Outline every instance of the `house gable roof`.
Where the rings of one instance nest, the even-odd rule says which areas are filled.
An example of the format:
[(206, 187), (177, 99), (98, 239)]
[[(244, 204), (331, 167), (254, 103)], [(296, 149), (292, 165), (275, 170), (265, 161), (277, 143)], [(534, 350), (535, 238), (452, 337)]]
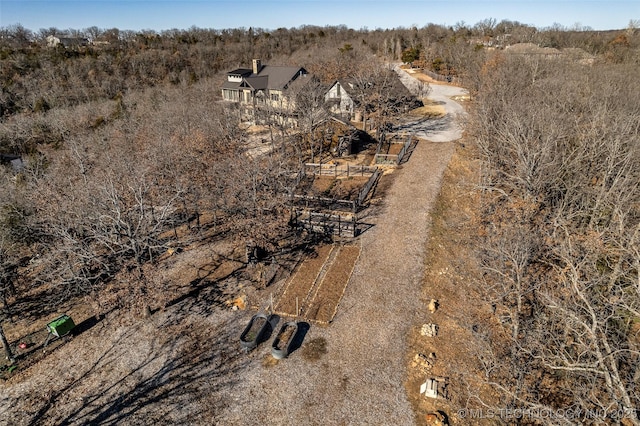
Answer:
[(269, 88), (269, 77), (260, 75), (253, 75), (244, 79), (242, 86), (245, 87), (250, 87), (255, 90), (263, 90)]
[(339, 84), (342, 90), (343, 89), (350, 96), (353, 94), (355, 82), (349, 79), (339, 79), (334, 81), (334, 83), (330, 85), (327, 91), (331, 90), (334, 87)]
[[(356, 92), (357, 86), (371, 87), (373, 83), (359, 81), (349, 78), (337, 79), (330, 87), (327, 92), (337, 85), (339, 83), (342, 89), (352, 98)], [(394, 76), (388, 80), (388, 89), (387, 89), (392, 96), (397, 98), (406, 97), (413, 97), (409, 91), (399, 79)]]
[(280, 66), (276, 66), (264, 65), (258, 74), (258, 76), (266, 76), (268, 79), (268, 89), (282, 90), (286, 88), (290, 82), (294, 80), (299, 76), (308, 73), (303, 67)]
[(307, 71), (303, 67), (287, 66), (278, 66), (262, 65), (258, 73), (253, 73), (253, 69), (244, 68), (240, 68), (227, 72), (227, 76), (232, 77), (241, 77), (243, 81), (227, 81), (223, 83), (222, 89), (238, 89), (242, 87), (249, 87), (256, 90), (284, 90), (301, 75), (306, 75)]

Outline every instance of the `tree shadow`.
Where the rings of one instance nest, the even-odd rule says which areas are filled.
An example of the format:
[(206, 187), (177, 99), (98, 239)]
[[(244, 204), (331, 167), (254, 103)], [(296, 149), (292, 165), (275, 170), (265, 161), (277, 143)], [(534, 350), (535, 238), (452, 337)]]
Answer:
[[(224, 389), (237, 385), (240, 370), (249, 362), (231, 343), (234, 318), (230, 318), (211, 329), (200, 329), (190, 328), (180, 329), (174, 337), (155, 344), (147, 355), (133, 364), (127, 374), (122, 375), (117, 380), (83, 394), (81, 404), (72, 410), (65, 413), (63, 418), (55, 418), (54, 406), (73, 396), (94, 373), (99, 377), (101, 370), (118, 361), (121, 356), (115, 343), (103, 353), (97, 361), (73, 382), (52, 393), (42, 407), (28, 419), (29, 424), (52, 422), (59, 425), (82, 424), (102, 425), (131, 424), (140, 424), (153, 413), (154, 422), (178, 422), (187, 424), (196, 423), (205, 418), (212, 419), (231, 402), (226, 400)], [(201, 341), (207, 343), (194, 347), (192, 343)], [(207, 402), (190, 405), (193, 400)], [(211, 389), (216, 390), (216, 396), (211, 396)], [(133, 332), (124, 338), (129, 339), (134, 336)], [(188, 403), (190, 410), (183, 410)], [(208, 385), (215, 382), (215, 386)]]
[(41, 289), (31, 294), (21, 295), (20, 297), (16, 297), (15, 301), (11, 303), (10, 314), (11, 318), (32, 319), (39, 319), (54, 314), (60, 310), (60, 295), (58, 290), (53, 289)]
[[(189, 305), (184, 302), (190, 299), (197, 303), (204, 314), (211, 314), (215, 308), (222, 308), (226, 307), (225, 303), (231, 296), (231, 292), (226, 288), (225, 283), (227, 280), (239, 277), (244, 267), (240, 267), (225, 276), (213, 281), (209, 280), (207, 276), (196, 278), (190, 282), (191, 289), (185, 293), (175, 298), (168, 301), (164, 304), (164, 310), (177, 305), (184, 304), (176, 311), (179, 312)], [(156, 308), (152, 313), (158, 312), (161, 308)]]
[(88, 318), (79, 323), (70, 331), (73, 336), (78, 336), (84, 333), (89, 330), (102, 321), (107, 314), (95, 315)]
[[(10, 343), (16, 364), (19, 368), (19, 371), (24, 371), (28, 369), (62, 346), (72, 338), (81, 334), (89, 330), (102, 321), (105, 315), (98, 316), (92, 316), (77, 324), (67, 335), (51, 339), (51, 337), (46, 327), (40, 329), (24, 335)], [(0, 367), (3, 367), (8, 361), (4, 360), (0, 362)]]
[(398, 126), (396, 130), (398, 132), (403, 132), (417, 134), (422, 133), (428, 136), (433, 133), (444, 131), (449, 129), (453, 120), (449, 113), (442, 118), (434, 119), (425, 118), (409, 121)]
[(357, 224), (356, 231), (356, 235), (354, 236), (358, 236), (369, 230), (375, 226), (375, 224), (362, 222), (358, 222)]

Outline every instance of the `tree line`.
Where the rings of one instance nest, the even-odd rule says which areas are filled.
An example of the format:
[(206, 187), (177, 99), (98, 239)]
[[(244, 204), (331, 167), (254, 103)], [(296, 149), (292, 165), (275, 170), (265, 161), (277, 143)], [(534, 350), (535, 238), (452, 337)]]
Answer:
[[(638, 26), (636, 21), (630, 22), (628, 31), (593, 31), (588, 28), (567, 29), (557, 25), (540, 29), (515, 21), (487, 19), (471, 25), (461, 22), (449, 27), (431, 24), (421, 28), (369, 29), (354, 30), (343, 26), (281, 28), (271, 31), (259, 28), (215, 29), (192, 28), (184, 30), (175, 29), (158, 32), (149, 30), (135, 31), (90, 27), (82, 30), (47, 28), (34, 32), (18, 24), (0, 28), (0, 83), (3, 89), (0, 98), (0, 117), (28, 111), (36, 112), (103, 99), (112, 99), (119, 94), (148, 87), (216, 77), (220, 72), (249, 64), (253, 58), (293, 65), (303, 63), (312, 68), (316, 55), (326, 58), (328, 53), (349, 46), (364, 47), (367, 52), (392, 61), (420, 59), (422, 63), (438, 72), (470, 77), (477, 71), (470, 65), (483, 55), (474, 55), (474, 51), (482, 50), (484, 41), (493, 40), (499, 45), (528, 42), (543, 46), (561, 48), (578, 47), (612, 61), (630, 60), (638, 41), (632, 35)], [(88, 46), (65, 47), (61, 45), (52, 48), (46, 46), (46, 38), (51, 35), (61, 37), (84, 37), (91, 41)], [(310, 70), (324, 78), (331, 77), (332, 70), (320, 67)]]
[[(157, 60), (164, 55), (180, 55), (174, 47), (137, 45), (120, 51), (102, 72), (119, 84), (110, 95), (97, 94), (108, 81), (90, 87), (79, 78), (84, 71), (88, 74), (105, 58), (89, 49), (67, 50), (28, 46), (13, 50), (11, 55), (34, 55), (39, 63), (7, 83), (15, 89), (18, 77), (23, 82), (25, 106), (6, 113), (0, 120), (0, 151), (20, 155), (24, 163), (17, 169), (8, 164), (1, 168), (0, 235), (2, 318), (28, 317), (56, 307), (66, 299), (88, 294), (100, 301), (105, 284), (129, 279), (130, 294), (109, 306), (107, 302), (98, 302), (105, 310), (163, 298), (162, 290), (150, 277), (157, 259), (170, 248), (212, 238), (229, 238), (239, 244), (250, 243), (271, 251), (290, 233), (286, 208), (302, 162), (328, 151), (307, 135), (327, 116), (324, 104), (325, 81), (352, 73), (363, 81), (358, 96), (373, 122), (387, 120), (401, 101), (389, 93), (395, 73), (373, 59), (365, 45), (353, 46), (338, 38), (335, 43), (339, 48), (325, 48), (308, 67), (326, 70), (302, 86), (291, 90), (296, 108), (287, 112), (296, 118), (298, 129), (274, 118), (273, 111), (258, 110), (256, 118), (268, 128), (265, 153), (255, 154), (256, 137), (251, 137), (241, 119), (242, 109), (220, 103), (220, 88), (226, 74), (202, 67), (202, 74), (193, 79), (183, 68), (175, 82), (155, 77), (153, 69), (144, 66), (147, 57), (164, 73), (171, 72), (169, 62)], [(54, 65), (67, 73), (58, 85), (51, 60), (56, 54), (65, 57)], [(20, 67), (19, 62), (7, 60), (7, 68)], [(47, 98), (41, 101), (37, 91), (46, 89)], [(229, 60), (229, 68), (248, 65)], [(302, 59), (293, 57), (275, 64), (295, 62)], [(40, 309), (33, 309), (34, 294)], [(334, 37), (328, 29), (321, 37)], [(136, 80), (130, 87), (124, 87), (130, 79)], [(56, 92), (65, 100), (56, 101)]]
[[(630, 424), (639, 424), (640, 394), (637, 384), (640, 377), (640, 176), (640, 111), (636, 100), (640, 94), (636, 61), (583, 65), (572, 61), (535, 58), (497, 53), (484, 63), (472, 121), (472, 135), (479, 145), (482, 161), (482, 226), (476, 250), (485, 275), (476, 283), (486, 302), (492, 305), (502, 327), (486, 336), (479, 366), (487, 382), (503, 397), (500, 408), (520, 408), (602, 413), (608, 421), (616, 422), (621, 412)], [(575, 424), (590, 419), (579, 417), (536, 419), (545, 424)]]

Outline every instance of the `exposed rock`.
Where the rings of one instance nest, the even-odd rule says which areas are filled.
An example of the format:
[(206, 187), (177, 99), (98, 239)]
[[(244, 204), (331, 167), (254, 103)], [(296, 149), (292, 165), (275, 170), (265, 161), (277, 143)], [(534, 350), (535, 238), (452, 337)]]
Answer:
[(433, 313), (438, 309), (439, 305), (439, 303), (437, 299), (431, 299), (430, 304), (429, 302), (428, 308), (431, 313)]
[(425, 415), (425, 424), (431, 426), (445, 426), (449, 425), (447, 418), (445, 414), (439, 411), (435, 412), (430, 412)]
[(421, 329), (421, 334), (422, 336), (433, 337), (437, 336), (438, 332), (438, 328), (437, 324), (430, 323), (428, 324), (423, 324), (422, 328)]

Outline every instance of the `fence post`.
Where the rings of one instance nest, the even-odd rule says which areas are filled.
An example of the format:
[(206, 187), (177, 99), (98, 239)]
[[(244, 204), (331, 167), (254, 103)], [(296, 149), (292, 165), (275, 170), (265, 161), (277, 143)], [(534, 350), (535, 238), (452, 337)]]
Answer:
[(354, 237), (358, 236), (356, 234), (356, 216), (355, 213), (352, 217), (352, 226), (353, 224), (352, 231), (352, 237), (356, 238)]

